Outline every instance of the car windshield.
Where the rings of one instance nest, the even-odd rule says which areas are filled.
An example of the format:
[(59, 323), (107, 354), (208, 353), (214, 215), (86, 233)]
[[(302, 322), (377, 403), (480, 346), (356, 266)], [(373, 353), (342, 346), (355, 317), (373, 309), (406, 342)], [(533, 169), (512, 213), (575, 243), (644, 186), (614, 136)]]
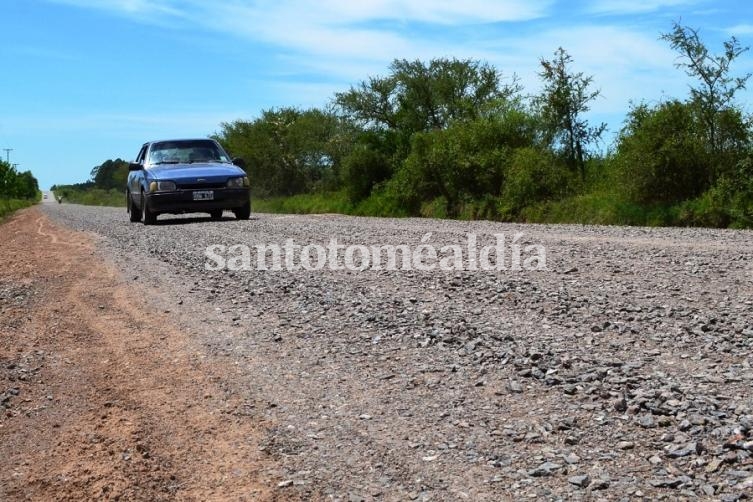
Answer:
[(207, 140), (198, 140), (194, 141), (167, 141), (154, 143), (149, 150), (148, 163), (153, 165), (166, 164), (183, 164), (217, 162), (230, 162), (230, 160), (226, 155), (213, 141)]

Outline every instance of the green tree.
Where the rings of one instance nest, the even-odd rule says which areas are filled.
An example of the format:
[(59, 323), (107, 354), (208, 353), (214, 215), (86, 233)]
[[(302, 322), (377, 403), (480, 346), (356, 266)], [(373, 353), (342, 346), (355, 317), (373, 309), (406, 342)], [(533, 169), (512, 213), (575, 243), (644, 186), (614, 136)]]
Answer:
[(414, 134), (410, 153), (390, 183), (392, 190), (406, 206), (409, 212), (416, 213), (422, 202), (440, 198), (445, 202), (445, 214), (456, 217), (464, 202), (499, 196), (503, 187), (505, 170), (516, 149), (530, 147), (536, 143), (535, 119), (520, 108), (512, 107), (493, 115), (482, 117), (472, 121), (459, 121), (444, 129), (428, 131)]
[(335, 102), (344, 116), (366, 129), (388, 129), (398, 132), (403, 152), (407, 155), (413, 133), (444, 129), (457, 120), (473, 120), (479, 117), (485, 108), (496, 101), (507, 101), (521, 90), (515, 78), (511, 84), (502, 84), (501, 73), (487, 64), (476, 61), (443, 58), (431, 60), (428, 64), (420, 61), (394, 60), (390, 67), (390, 74), (385, 77), (373, 77), (346, 92), (336, 94)]
[(597, 126), (590, 126), (584, 116), (590, 109), (590, 103), (600, 95), (600, 91), (589, 90), (594, 79), (590, 76), (584, 76), (583, 72), (573, 73), (570, 68), (573, 58), (561, 47), (555, 52), (552, 60), (540, 59), (542, 70), (539, 75), (545, 84), (542, 93), (534, 99), (534, 104), (540, 113), (545, 141), (558, 149), (568, 165), (572, 170), (577, 171), (585, 178), (585, 163), (589, 145), (598, 142), (606, 128), (604, 123)]
[(96, 187), (107, 190), (114, 189), (122, 189), (125, 187), (128, 174), (128, 167), (129, 163), (119, 158), (114, 160), (108, 159), (100, 165), (93, 168), (90, 173), (90, 177)]
[(559, 199), (568, 193), (572, 175), (567, 168), (555, 159), (550, 151), (532, 147), (515, 149), (505, 172), (505, 181), (502, 194), (500, 198), (500, 214), (507, 219), (514, 219), (524, 207), (543, 201)]
[(721, 180), (727, 182), (732, 188), (724, 190), (725, 195), (730, 194), (731, 200), (729, 206), (729, 211), (738, 226), (750, 228), (753, 227), (753, 155), (749, 155), (740, 161), (727, 179)]
[(343, 161), (342, 172), (342, 180), (347, 196), (351, 202), (359, 202), (369, 196), (374, 186), (390, 177), (391, 173), (391, 168), (389, 160), (382, 152), (365, 144), (358, 144)]
[(302, 111), (294, 108), (282, 108), (263, 111), (260, 117), (252, 121), (239, 120), (231, 123), (223, 123), (216, 137), (228, 151), (245, 159), (254, 192), (258, 196), (294, 195), (337, 184), (339, 177), (339, 166), (349, 143), (346, 138), (348, 131), (339, 118), (330, 112), (314, 109)]
[(4, 161), (0, 161), (0, 198), (31, 199), (35, 199), (38, 195), (39, 189), (37, 180), (30, 171), (18, 173), (13, 166)]
[(622, 174), (627, 194), (632, 200), (643, 203), (675, 203), (697, 196), (709, 187), (708, 177), (711, 161), (703, 140), (703, 125), (694, 106), (673, 99), (651, 108), (644, 104), (638, 105), (632, 109), (618, 139), (616, 159)]
[(37, 198), (39, 191), (38, 181), (37, 180), (30, 171), (25, 171), (18, 174), (16, 183), (17, 187), (16, 197), (24, 199), (33, 199)]
[(4, 161), (0, 160), (0, 198), (10, 198), (15, 178), (15, 170), (9, 164)]
[[(684, 70), (688, 76), (697, 79), (697, 85), (691, 87), (691, 101), (698, 107), (705, 130), (705, 137), (708, 149), (716, 156), (736, 151), (739, 138), (739, 131), (729, 127), (729, 111), (734, 109), (734, 99), (737, 92), (744, 89), (752, 73), (736, 77), (732, 75), (732, 65), (750, 47), (742, 47), (737, 39), (733, 37), (723, 43), (723, 51), (719, 54), (712, 54), (700, 38), (698, 30), (687, 27), (675, 22), (671, 32), (662, 34), (661, 39), (667, 42), (680, 56), (676, 66)], [(719, 173), (715, 171), (709, 174), (715, 178)], [(725, 159), (729, 164), (734, 165), (729, 159)]]
[[(347, 91), (336, 95), (335, 104), (345, 118), (382, 141), (368, 141), (365, 147), (374, 150), (373, 155), (357, 149), (348, 165), (348, 176), (343, 180), (349, 192), (361, 197), (387, 173), (392, 174), (387, 189), (413, 213), (417, 212), (421, 202), (439, 197), (444, 198), (448, 215), (457, 214), (462, 200), (476, 195), (499, 193), (502, 169), (499, 158), (505, 154), (498, 147), (521, 131), (511, 129), (503, 132), (502, 123), (514, 115), (498, 118), (516, 108), (520, 87), (515, 78), (509, 83), (503, 83), (501, 74), (488, 64), (477, 61), (441, 58), (429, 62), (401, 60), (394, 60), (387, 76), (370, 78)], [(387, 158), (389, 165), (382, 163)]]

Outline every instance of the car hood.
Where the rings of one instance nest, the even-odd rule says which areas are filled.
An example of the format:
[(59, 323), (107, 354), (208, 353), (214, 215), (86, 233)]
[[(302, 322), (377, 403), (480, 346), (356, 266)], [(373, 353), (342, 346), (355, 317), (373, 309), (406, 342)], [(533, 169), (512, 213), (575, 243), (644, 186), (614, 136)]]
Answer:
[(207, 181), (226, 181), (228, 178), (246, 175), (245, 171), (235, 165), (229, 164), (207, 163), (192, 163), (190, 164), (168, 164), (158, 166), (148, 169), (149, 177), (156, 180), (172, 180), (172, 181), (202, 178)]

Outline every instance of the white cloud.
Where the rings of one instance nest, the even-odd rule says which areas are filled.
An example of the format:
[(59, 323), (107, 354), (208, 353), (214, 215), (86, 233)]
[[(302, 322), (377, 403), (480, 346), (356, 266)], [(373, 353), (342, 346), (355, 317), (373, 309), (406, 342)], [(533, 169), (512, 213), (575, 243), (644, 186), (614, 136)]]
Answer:
[[(467, 0), (463, 2), (452, 0), (369, 0), (355, 2), (350, 0), (322, 0), (318, 2), (299, 0), (265, 1), (219, 0), (212, 2), (200, 0), (51, 0), (79, 7), (97, 9), (159, 25), (166, 25), (172, 21), (172, 25), (197, 27), (261, 42), (285, 51), (290, 51), (319, 59), (335, 58), (349, 63), (390, 61), (395, 58), (409, 58), (437, 54), (430, 45), (412, 34), (402, 35), (406, 23), (422, 23), (452, 27), (460, 25), (526, 21), (546, 16), (554, 0), (529, 1), (525, 0)], [(454, 46), (448, 41), (445, 54), (451, 53)], [(352, 74), (343, 68), (339, 73)], [(312, 62), (304, 59), (303, 64)]]
[[(289, 62), (290, 74), (312, 74), (315, 83), (299, 84), (287, 74), (260, 84), (291, 90), (290, 100), (278, 104), (316, 104), (314, 97), (329, 96), (370, 75), (384, 74), (393, 58), (428, 60), (437, 56), (480, 59), (495, 65), (507, 75), (518, 74), (528, 92), (535, 92), (540, 84), (537, 76), (539, 58), (550, 58), (558, 46), (564, 47), (575, 59), (574, 70), (594, 76), (594, 87), (601, 89), (603, 98), (594, 103), (594, 112), (609, 114), (624, 114), (631, 99), (657, 100), (663, 95), (685, 96), (686, 80), (674, 67), (675, 56), (653, 31), (643, 31), (633, 24), (603, 25), (590, 24), (544, 29), (526, 36), (514, 27), (551, 14), (552, 2), (534, 2), (526, 0), (467, 0), (463, 2), (440, 0), (371, 0), (360, 2), (348, 0), (325, 0), (314, 2), (301, 0), (263, 1), (219, 0), (215, 2), (188, 0), (181, 2), (166, 0), (57, 0), (82, 6), (111, 10), (127, 16), (149, 14), (150, 18), (169, 17), (210, 31), (225, 33), (267, 45), (280, 61)], [(696, 4), (699, 0), (608, 0), (594, 3), (586, 8), (599, 13), (624, 13), (649, 12), (666, 7)], [(416, 22), (443, 28), (450, 34), (456, 29), (477, 25), (487, 34), (481, 37), (430, 37), (426, 31), (414, 28)]]
[(105, 131), (110, 135), (116, 136), (133, 133), (141, 137), (160, 137), (166, 134), (173, 136), (199, 136), (211, 133), (217, 129), (218, 124), (240, 113), (236, 111), (219, 111), (188, 113), (169, 112), (148, 114), (106, 113), (62, 113), (55, 115), (34, 116), (29, 114), (5, 117), (5, 122), (13, 124), (14, 133), (62, 133), (66, 134), (79, 131)]
[(358, 2), (350, 0), (325, 0), (313, 3), (303, 0), (289, 0), (277, 3), (276, 8), (291, 14), (306, 12), (319, 21), (347, 23), (380, 20), (415, 21), (448, 25), (466, 23), (480, 23), (510, 21), (522, 21), (543, 17), (548, 12), (551, 1), (534, 2), (517, 0), (468, 0), (461, 2), (454, 0), (369, 0)]
[(727, 33), (731, 35), (736, 36), (753, 35), (753, 24), (739, 24), (734, 26), (727, 28)]
[(668, 7), (689, 6), (697, 4), (700, 0), (597, 0), (592, 3), (588, 9), (588, 12), (602, 14), (635, 14), (653, 12)]
[(184, 17), (184, 11), (178, 7), (174, 1), (166, 0), (49, 0), (56, 3), (72, 5), (77, 7), (98, 9), (123, 14), (145, 18), (148, 16), (155, 16)]
[(368, 61), (384, 61), (399, 57), (409, 57), (420, 52), (423, 42), (420, 37), (402, 34), (406, 23), (425, 23), (448, 26), (483, 23), (523, 21), (545, 16), (550, 2), (530, 2), (519, 0), (492, 1), (488, 0), (471, 0), (461, 3), (445, 0), (435, 1), (375, 0), (360, 2), (344, 0), (326, 0), (319, 2), (289, 0), (271, 4), (256, 2), (249, 4), (235, 1), (215, 2), (210, 10), (201, 14), (204, 23), (215, 29), (318, 57), (334, 56), (340, 59)]
[(534, 2), (523, 0), (467, 0), (461, 3), (454, 0), (364, 0), (356, 2), (349, 0), (322, 0), (315, 2), (304, 0), (282, 0), (275, 2), (264, 0), (247, 1), (239, 0), (217, 0), (210, 2), (197, 0), (50, 0), (54, 2), (129, 14), (158, 14), (181, 17), (194, 13), (200, 13), (203, 19), (221, 17), (226, 13), (253, 14), (255, 18), (286, 18), (291, 21), (301, 18), (313, 23), (342, 24), (366, 22), (376, 20), (408, 21), (447, 24), (530, 20), (545, 16), (554, 0), (541, 0)]

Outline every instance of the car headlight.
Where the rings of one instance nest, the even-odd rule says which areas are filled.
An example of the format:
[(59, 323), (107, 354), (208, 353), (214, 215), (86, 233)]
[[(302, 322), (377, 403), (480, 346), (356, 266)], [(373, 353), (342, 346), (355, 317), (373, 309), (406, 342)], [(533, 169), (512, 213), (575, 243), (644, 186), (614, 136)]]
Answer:
[(249, 187), (250, 185), (248, 177), (244, 176), (245, 177), (232, 178), (228, 180), (227, 185), (228, 188), (240, 188)]
[(149, 186), (150, 192), (167, 191), (172, 191), (176, 190), (176, 184), (172, 181), (152, 181)]

